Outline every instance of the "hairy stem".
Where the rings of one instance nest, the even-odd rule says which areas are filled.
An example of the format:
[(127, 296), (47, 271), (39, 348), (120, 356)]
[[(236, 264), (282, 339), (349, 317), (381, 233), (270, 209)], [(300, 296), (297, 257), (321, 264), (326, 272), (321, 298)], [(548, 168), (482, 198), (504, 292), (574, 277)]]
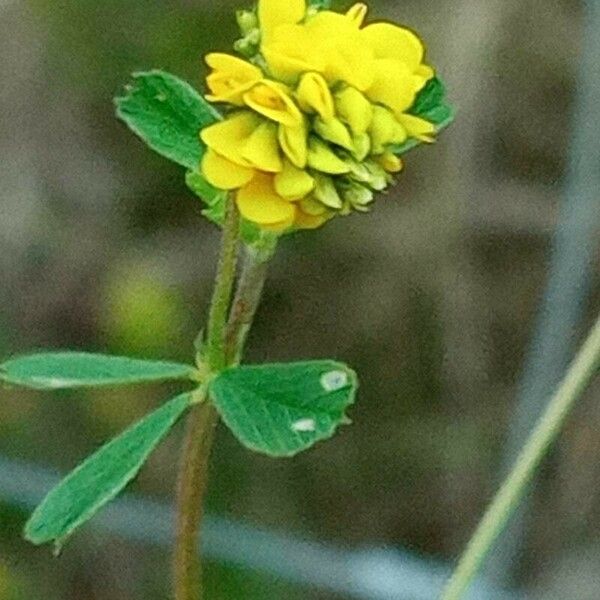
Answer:
[[(208, 401), (205, 392), (189, 414), (180, 465), (178, 486), (176, 535), (174, 555), (174, 600), (201, 600), (202, 595), (201, 576), (201, 564), (199, 551), (199, 535), (203, 513), (203, 506), (208, 476), (208, 464), (217, 417), (216, 411)], [(226, 367), (225, 331), (236, 271), (239, 237), (239, 216), (234, 201), (228, 200), (216, 278), (208, 319), (206, 345), (199, 351), (198, 362), (203, 361), (210, 372), (215, 373)]]
[(514, 510), (524, 495), (536, 469), (554, 441), (571, 410), (600, 368), (600, 317), (591, 331), (564, 378), (520, 453), (512, 470), (504, 482), (481, 520), (442, 596), (442, 600), (458, 600), (462, 598), (472, 580), (481, 567), (486, 556)]

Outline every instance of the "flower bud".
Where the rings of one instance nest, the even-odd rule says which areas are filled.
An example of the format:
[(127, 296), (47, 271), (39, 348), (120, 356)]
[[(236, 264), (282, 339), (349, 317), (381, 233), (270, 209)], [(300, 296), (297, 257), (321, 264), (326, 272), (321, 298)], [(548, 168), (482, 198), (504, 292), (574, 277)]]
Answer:
[(236, 13), (236, 17), (237, 23), (243, 36), (246, 36), (255, 30), (259, 32), (259, 23), (257, 15), (254, 11), (246, 10), (238, 10)]
[(334, 95), (334, 101), (337, 114), (341, 119), (348, 123), (354, 134), (358, 135), (366, 133), (373, 118), (373, 107), (364, 95), (355, 88), (349, 86)]
[(344, 202), (349, 204), (353, 209), (364, 212), (368, 211), (368, 206), (374, 199), (374, 192), (365, 186), (353, 181), (349, 180), (343, 184), (342, 195)]
[(365, 166), (370, 174), (368, 184), (374, 191), (383, 191), (393, 180), (380, 165), (370, 159), (364, 163)]
[(310, 72), (302, 75), (296, 93), (299, 104), (303, 111), (310, 113), (318, 113), (324, 121), (328, 121), (334, 118), (334, 102), (326, 80), (318, 73)]
[(400, 172), (403, 168), (403, 163), (401, 159), (390, 151), (386, 151), (381, 155), (377, 157), (377, 162), (389, 173), (396, 173)]
[(341, 174), (348, 173), (350, 169), (349, 165), (343, 160), (336, 155), (328, 145), (315, 136), (310, 136), (308, 146), (308, 163), (312, 168), (324, 173), (333, 174)]
[(242, 38), (235, 41), (233, 45), (235, 50), (242, 55), (250, 59), (255, 58), (259, 51), (261, 37), (259, 29), (254, 29)]
[(367, 132), (362, 134), (358, 134), (353, 136), (353, 148), (352, 153), (353, 157), (359, 161), (363, 161), (369, 154), (371, 149), (371, 140)]
[(398, 132), (399, 124), (394, 115), (389, 109), (379, 106), (373, 106), (373, 118), (369, 130), (372, 146), (372, 150), (374, 154), (382, 154), (385, 150), (385, 146), (391, 144), (398, 136)]
[(343, 205), (340, 197), (331, 177), (326, 176), (326, 175), (319, 174), (315, 174), (315, 184), (314, 197), (328, 207), (335, 209), (340, 209)]
[(346, 126), (339, 120), (335, 118), (328, 121), (326, 121), (318, 117), (314, 120), (314, 129), (319, 136), (325, 140), (338, 145), (352, 152), (354, 149), (353, 140)]

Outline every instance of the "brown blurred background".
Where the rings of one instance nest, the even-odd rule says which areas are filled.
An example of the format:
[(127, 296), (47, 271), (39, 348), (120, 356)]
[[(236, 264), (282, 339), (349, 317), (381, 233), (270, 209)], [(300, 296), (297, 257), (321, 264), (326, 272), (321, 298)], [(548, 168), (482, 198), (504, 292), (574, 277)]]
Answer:
[[(311, 537), (348, 549), (376, 545), (407, 548), (421, 556), (450, 561), (462, 549), (497, 483), (528, 349), (547, 278), (551, 243), (566, 187), (585, 20), (581, 3), (574, 0), (405, 0), (398, 2), (372, 1), (370, 14), (410, 24), (428, 41), (430, 59), (445, 80), (459, 117), (433, 148), (413, 151), (397, 187), (368, 215), (336, 220), (321, 230), (285, 239), (278, 253), (250, 342), (249, 362), (331, 356), (349, 362), (361, 375), (360, 399), (351, 414), (354, 424), (330, 441), (292, 460), (274, 461), (246, 452), (223, 428), (214, 455), (209, 506), (212, 512), (280, 531)], [(114, 117), (112, 99), (134, 69), (164, 68), (202, 87), (202, 55), (210, 49), (227, 50), (235, 38), (234, 1), (0, 0), (0, 354), (7, 355), (37, 348), (75, 348), (186, 360), (203, 320), (217, 253), (218, 231), (200, 217), (201, 203), (185, 188), (182, 170), (143, 147)], [(600, 542), (600, 386), (586, 393), (542, 472), (520, 531), (524, 543), (508, 577), (535, 597), (580, 600), (600, 598)], [(121, 600), (168, 597), (168, 556), (164, 549), (100, 533), (91, 525), (73, 539), (60, 559), (24, 543), (19, 533), (28, 512), (3, 502), (0, 488), (0, 599)], [(166, 397), (169, 387), (49, 395), (1, 391), (0, 454), (66, 472), (104, 441)], [(211, 562), (207, 600), (329, 599), (347, 597)], [(181, 432), (179, 428), (154, 456), (132, 489), (137, 493), (170, 503)], [(595, 242), (581, 318), (565, 344), (576, 344), (600, 305), (598, 246)]]

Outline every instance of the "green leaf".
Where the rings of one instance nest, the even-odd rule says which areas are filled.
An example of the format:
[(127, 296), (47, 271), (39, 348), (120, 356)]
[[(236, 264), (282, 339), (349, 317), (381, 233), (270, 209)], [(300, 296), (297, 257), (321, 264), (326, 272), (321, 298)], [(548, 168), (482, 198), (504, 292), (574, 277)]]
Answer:
[(39, 544), (55, 541), (59, 549), (74, 531), (91, 518), (105, 505), (119, 494), (122, 490), (137, 474), (152, 451), (166, 435), (190, 405), (192, 398), (192, 394), (183, 394), (173, 399), (145, 417), (101, 448), (81, 464), (50, 492), (34, 512), (25, 527), (25, 538), (35, 544)]
[(154, 361), (88, 353), (64, 351), (34, 354), (11, 359), (0, 365), (0, 382), (42, 390), (61, 389), (82, 387), (122, 385), (155, 381), (184, 379), (189, 380), (197, 380), (197, 372), (194, 367), (177, 363), (162, 361)]
[(445, 94), (445, 87), (441, 80), (437, 77), (434, 77), (428, 81), (424, 87), (419, 93), (414, 103), (409, 112), (414, 115), (419, 116), (437, 107), (444, 102)]
[[(426, 120), (434, 124), (438, 134), (449, 125), (454, 121), (454, 111), (452, 107), (445, 102), (445, 87), (442, 81), (438, 78), (434, 76), (419, 93), (409, 113)], [(391, 149), (394, 154), (400, 155), (424, 143), (414, 138), (409, 138), (406, 142), (392, 147)]]
[(173, 75), (157, 70), (142, 72), (133, 74), (133, 81), (126, 89), (125, 95), (116, 98), (117, 115), (152, 149), (169, 159), (189, 169), (196, 170), (204, 152), (204, 147), (199, 138), (199, 133), (201, 129), (221, 119), (220, 114), (193, 88), (189, 84)]
[(312, 446), (315, 442), (331, 437), (338, 426), (346, 420), (345, 409), (353, 403), (357, 386), (356, 374), (345, 365), (331, 360), (238, 367), (224, 371), (210, 383), (211, 398), (224, 421), (241, 443), (253, 450), (273, 456), (291, 456)]

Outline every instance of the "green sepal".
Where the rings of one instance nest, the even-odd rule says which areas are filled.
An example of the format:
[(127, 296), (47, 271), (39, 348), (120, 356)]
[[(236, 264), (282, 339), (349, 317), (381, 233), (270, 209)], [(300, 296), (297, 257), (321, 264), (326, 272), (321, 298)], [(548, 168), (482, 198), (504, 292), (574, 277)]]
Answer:
[(125, 89), (125, 95), (115, 98), (117, 115), (151, 148), (163, 156), (189, 169), (197, 169), (205, 150), (199, 136), (201, 129), (216, 122), (223, 117), (189, 84), (173, 75), (159, 70), (133, 73), (133, 81)]
[(193, 401), (192, 394), (186, 393), (171, 400), (149, 414), (98, 450), (82, 463), (51, 491), (36, 509), (27, 523), (24, 532), (25, 538), (36, 545), (54, 541), (58, 550), (75, 530), (89, 520), (105, 505), (117, 496), (130, 481), (135, 477), (154, 449), (164, 438)]
[(292, 456), (333, 435), (339, 425), (348, 422), (344, 412), (354, 402), (357, 386), (356, 374), (344, 364), (329, 360), (322, 360), (284, 364), (272, 364), (231, 368), (219, 374), (209, 385), (210, 396), (222, 419), (239, 441), (249, 449), (275, 457)]
[(42, 390), (64, 389), (71, 388), (124, 385), (167, 380), (197, 380), (199, 372), (192, 366), (173, 362), (148, 360), (81, 352), (63, 351), (39, 353), (13, 358), (0, 364), (0, 381), (6, 384)]

